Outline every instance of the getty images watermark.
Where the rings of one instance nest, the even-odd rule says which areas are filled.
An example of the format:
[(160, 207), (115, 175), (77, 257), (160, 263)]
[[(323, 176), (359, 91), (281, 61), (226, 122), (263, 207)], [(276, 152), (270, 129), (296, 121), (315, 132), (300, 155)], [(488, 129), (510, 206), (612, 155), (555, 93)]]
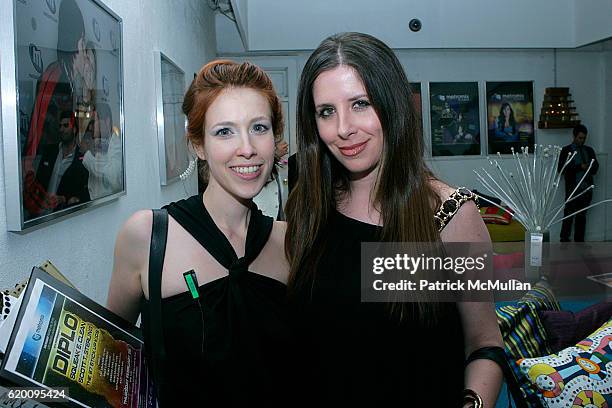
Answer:
[(472, 243), (362, 243), (361, 266), (362, 301), (369, 302), (406, 301), (421, 301), (425, 299), (442, 302), (471, 301), (489, 301), (502, 298), (517, 298), (526, 291), (531, 289), (533, 283), (508, 276), (496, 276), (494, 272), (492, 251), (490, 244)]

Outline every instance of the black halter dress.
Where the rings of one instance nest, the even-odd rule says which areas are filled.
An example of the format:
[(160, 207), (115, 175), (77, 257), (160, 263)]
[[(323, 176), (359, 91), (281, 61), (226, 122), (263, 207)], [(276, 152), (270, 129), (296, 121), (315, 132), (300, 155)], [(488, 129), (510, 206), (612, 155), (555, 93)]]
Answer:
[[(201, 194), (166, 206), (169, 215), (187, 231), (222, 265), (228, 269), (228, 275), (199, 286), (200, 303), (193, 299), (188, 291), (162, 299), (161, 306), (163, 341), (166, 356), (161, 363), (163, 380), (160, 388), (161, 406), (246, 406), (265, 405), (278, 406), (286, 403), (294, 384), (291, 373), (296, 364), (289, 357), (295, 344), (287, 313), (285, 284), (272, 278), (248, 270), (250, 263), (257, 257), (269, 238), (274, 220), (265, 216), (255, 207), (252, 211), (246, 238), (245, 257), (238, 258), (230, 243), (216, 225), (204, 206)], [(151, 344), (151, 319), (150, 302), (142, 298), (142, 322), (145, 345)], [(149, 347), (147, 351), (148, 362), (155, 358)]]
[(325, 407), (351, 406), (452, 408), (461, 406), (465, 357), (462, 326), (456, 303), (441, 304), (443, 311), (435, 321), (424, 321), (415, 314), (401, 321), (391, 315), (389, 305), (384, 303), (366, 303), (361, 301), (360, 251), (362, 242), (380, 242), (381, 227), (361, 222), (333, 210), (325, 229), (325, 242), (313, 285), (296, 290), (294, 299), (297, 312), (296, 318), (302, 323), (304, 349), (312, 352), (311, 360), (318, 368), (318, 375), (314, 376), (310, 386), (317, 394), (318, 406)]

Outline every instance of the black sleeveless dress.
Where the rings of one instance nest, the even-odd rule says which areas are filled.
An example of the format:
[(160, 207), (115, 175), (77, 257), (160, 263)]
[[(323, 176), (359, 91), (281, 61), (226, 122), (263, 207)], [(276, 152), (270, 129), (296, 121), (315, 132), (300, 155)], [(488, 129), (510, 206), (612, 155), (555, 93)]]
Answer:
[(360, 243), (379, 241), (380, 227), (358, 221), (334, 211), (326, 228), (326, 241), (313, 287), (297, 290), (294, 299), (306, 343), (305, 349), (312, 350), (312, 359), (319, 367), (318, 374), (314, 379), (313, 386), (318, 392), (319, 406), (429, 407), (436, 408), (461, 407), (465, 358), (462, 328), (456, 304), (442, 304), (444, 312), (438, 321), (425, 327), (414, 315), (401, 322), (390, 316), (389, 305), (382, 303), (362, 303), (360, 297)]
[[(214, 223), (199, 195), (166, 206), (169, 215), (191, 234), (215, 259), (230, 271), (227, 276), (199, 286), (200, 305), (186, 292), (162, 299), (162, 324), (166, 358), (162, 363), (163, 371), (162, 407), (177, 406), (247, 406), (261, 405), (277, 406), (286, 404), (288, 395), (295, 386), (291, 374), (293, 364), (289, 358), (295, 344), (287, 313), (285, 284), (272, 278), (248, 271), (248, 266), (256, 258), (267, 241), (271, 232), (273, 220), (265, 216), (255, 207), (250, 218), (246, 240), (245, 256), (239, 259), (227, 239)], [(149, 301), (142, 299), (142, 322), (145, 345), (151, 344), (150, 314)], [(147, 350), (149, 361), (152, 357), (151, 351)]]

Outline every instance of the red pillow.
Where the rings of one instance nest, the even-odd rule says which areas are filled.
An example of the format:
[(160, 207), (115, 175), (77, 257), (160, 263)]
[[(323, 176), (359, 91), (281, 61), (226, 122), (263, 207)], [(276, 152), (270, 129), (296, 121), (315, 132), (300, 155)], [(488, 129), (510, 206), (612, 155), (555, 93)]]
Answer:
[[(512, 217), (509, 213), (497, 207), (493, 206), (487, 207), (480, 207), (480, 213), (485, 223), (507, 225), (511, 223)], [(507, 206), (506, 209), (510, 210)]]

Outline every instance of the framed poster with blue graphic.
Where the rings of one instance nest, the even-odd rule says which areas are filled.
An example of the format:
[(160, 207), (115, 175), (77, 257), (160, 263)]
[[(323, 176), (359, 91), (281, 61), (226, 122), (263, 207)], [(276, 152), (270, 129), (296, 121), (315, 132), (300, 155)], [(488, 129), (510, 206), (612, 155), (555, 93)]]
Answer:
[(480, 148), (479, 95), (477, 82), (431, 82), (430, 87), (430, 107), (432, 150), (432, 156), (451, 156), (480, 155)]
[(513, 149), (518, 152), (522, 146), (527, 146), (531, 151), (535, 142), (534, 137), (533, 83), (533, 82), (486, 82), (487, 104), (488, 150), (490, 155), (498, 153), (510, 154)]
[(8, 0), (0, 3), (0, 40), (4, 46), (0, 49), (1, 70), (2, 124), (7, 223), (9, 231), (25, 231), (39, 225), (114, 199), (125, 193), (123, 103), (122, 20), (99, 0)]
[(147, 366), (142, 338), (137, 328), (38, 268), (34, 268), (30, 278), (0, 370), (0, 376), (17, 386), (39, 387), (50, 390), (63, 390), (60, 401), (68, 406), (81, 407), (151, 408), (155, 406), (154, 390)]

